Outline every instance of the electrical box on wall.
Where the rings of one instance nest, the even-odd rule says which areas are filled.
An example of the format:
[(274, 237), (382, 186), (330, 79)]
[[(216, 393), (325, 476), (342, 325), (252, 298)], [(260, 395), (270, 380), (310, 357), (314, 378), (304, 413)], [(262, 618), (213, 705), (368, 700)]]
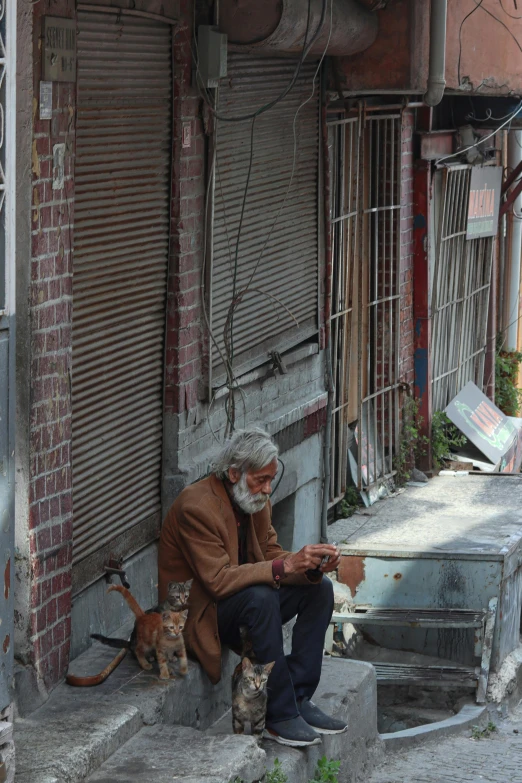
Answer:
[(206, 88), (214, 88), (218, 86), (219, 80), (227, 75), (227, 35), (219, 32), (216, 28), (206, 25), (200, 25), (198, 29), (198, 77), (199, 83)]

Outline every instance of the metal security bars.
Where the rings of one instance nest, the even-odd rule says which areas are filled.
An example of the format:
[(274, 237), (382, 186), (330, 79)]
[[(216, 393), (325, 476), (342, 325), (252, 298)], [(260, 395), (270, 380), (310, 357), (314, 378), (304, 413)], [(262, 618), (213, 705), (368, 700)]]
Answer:
[(332, 277), (330, 326), (332, 364), (335, 390), (332, 427), (330, 500), (336, 502), (342, 498), (346, 490), (349, 445), (351, 438), (349, 423), (354, 417), (354, 408), (350, 405), (352, 398), (350, 391), (350, 369), (352, 358), (356, 353), (356, 348), (352, 351), (353, 338), (352, 331), (354, 283), (358, 253), (359, 183), (359, 143), (360, 125), (358, 116), (330, 127), (329, 140), (331, 163), (332, 251), (334, 260)]
[(433, 411), (442, 410), (469, 381), (473, 381), (480, 389), (484, 390), (484, 369), (489, 299), (493, 252), (493, 238), (466, 240), (466, 232), (471, 166), (455, 166), (441, 172), (441, 211), (432, 274), (432, 377)]
[(329, 125), (332, 243), (333, 257), (331, 331), (332, 358), (335, 390), (332, 429), (330, 503), (334, 504), (343, 497), (347, 485), (350, 451), (357, 462), (351, 466), (359, 490), (368, 490), (393, 475), (399, 428), (399, 341), (400, 327), (399, 294), (401, 176), (401, 112), (373, 112), (362, 109), (358, 116), (332, 120)]
[(359, 293), (363, 328), (359, 330), (359, 351), (361, 362), (359, 373), (358, 486), (370, 488), (394, 474), (394, 461), (399, 439), (399, 353), (400, 319), (399, 275), (400, 265), (401, 149), (401, 113), (382, 114), (368, 115), (365, 121), (363, 201), (364, 205), (362, 251), (363, 264), (359, 284)]

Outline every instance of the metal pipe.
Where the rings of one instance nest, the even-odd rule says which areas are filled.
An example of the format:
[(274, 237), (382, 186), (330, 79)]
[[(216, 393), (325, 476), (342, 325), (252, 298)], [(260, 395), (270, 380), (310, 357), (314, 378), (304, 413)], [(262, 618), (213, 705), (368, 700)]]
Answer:
[[(504, 346), (506, 350), (517, 350), (519, 303), (522, 239), (522, 220), (515, 216), (520, 214), (522, 207), (522, 194), (515, 201), (511, 210), (507, 213), (508, 229), (508, 250), (505, 268), (504, 326), (505, 334)], [(522, 131), (511, 131), (508, 136), (508, 165), (509, 169), (515, 169), (522, 160)]]
[[(222, 0), (220, 10), (220, 30), (227, 34), (230, 48), (237, 51), (269, 54), (273, 51), (298, 54), (302, 51), (307, 23), (307, 3), (302, 0), (266, 0), (262, 3), (257, 0)], [(378, 31), (378, 17), (354, 0), (332, 0), (332, 31), (330, 36), (329, 24), (324, 24), (311, 49), (311, 54), (322, 54), (328, 42), (327, 54), (337, 56), (354, 54), (365, 50), (374, 42)], [(324, 0), (311, 0), (310, 29), (315, 32), (320, 22)]]
[(432, 107), (437, 105), (441, 102), (446, 84), (445, 77), (446, 42), (447, 0), (431, 0), (430, 19), (430, 39), (429, 72), (427, 90), (423, 97), (424, 103)]
[(331, 295), (333, 264), (332, 251), (330, 180), (327, 116), (326, 95), (326, 71), (324, 67), (321, 73), (321, 119), (322, 165), (324, 189), (324, 230), (325, 252), (325, 312), (324, 316), (326, 388), (328, 395), (327, 400), (323, 458), (323, 485), (321, 527), (321, 543), (328, 543), (327, 523), (331, 472), (331, 461), (332, 421), (334, 402), (334, 385), (332, 367), (331, 344), (331, 316), (332, 302)]

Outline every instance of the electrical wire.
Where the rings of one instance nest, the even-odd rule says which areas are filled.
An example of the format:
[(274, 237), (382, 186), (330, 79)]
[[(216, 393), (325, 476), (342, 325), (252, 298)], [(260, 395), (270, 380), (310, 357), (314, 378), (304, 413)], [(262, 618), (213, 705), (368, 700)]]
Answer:
[[(219, 114), (206, 93), (204, 86), (198, 84), (202, 96), (211, 111), (220, 121), (237, 123), (246, 122), (254, 119), (272, 108), (285, 98), (292, 89), (297, 81), (303, 62), (317, 39), (323, 27), (326, 14), (327, 4), (328, 0), (323, 0), (320, 20), (317, 28), (308, 43), (307, 42), (311, 18), (311, 0), (308, 0), (308, 6), (307, 25), (302, 49), (300, 57), (293, 75), (287, 87), (275, 98), (271, 101), (255, 111), (245, 115), (229, 116)], [(196, 79), (201, 81), (201, 75), (199, 69), (199, 55), (196, 56)], [(197, 43), (195, 40), (196, 50), (197, 52)]]
[[(255, 122), (258, 116), (279, 103), (290, 91), (295, 84), (299, 75), (301, 67), (306, 55), (322, 27), (324, 20), (324, 12), (321, 16), (320, 24), (309, 44), (308, 37), (310, 29), (311, 15), (311, 0), (308, 0), (308, 7), (307, 20), (302, 52), (293, 76), (290, 82), (282, 93), (275, 99), (251, 115), (245, 115), (241, 118), (229, 118), (225, 121), (244, 121), (251, 117), (250, 151), (249, 162), (242, 203), (239, 224), (236, 239), (233, 269), (233, 292), (232, 301), (236, 301), (237, 291), (237, 279), (240, 241), (253, 164), (254, 154), (254, 140)], [(231, 370), (234, 357), (233, 326), (233, 313), (232, 311), (231, 328), (230, 354), (227, 358)], [(207, 101), (217, 121), (223, 119), (211, 102)], [(323, 12), (326, 8), (327, 0), (324, 0)], [(198, 58), (196, 65), (199, 74)], [(234, 406), (231, 402), (232, 412)]]
[(470, 17), (482, 6), (483, 0), (479, 0), (479, 2), (462, 20), (459, 29), (459, 33), (458, 37), (459, 43), (459, 50), (457, 66), (457, 74), (459, 88), (461, 85), (461, 68), (462, 46), (462, 32), (463, 26), (466, 21)]
[[(481, 0), (475, 8), (481, 8), (482, 11), (490, 16), (494, 20), (500, 24), (509, 34), (516, 44), (519, 50), (522, 52), (522, 46), (514, 34), (505, 23), (496, 16), (488, 9), (482, 5), (483, 0)], [(476, 2), (476, 0), (473, 1)]]
[(277, 458), (278, 463), (281, 465), (282, 470), (281, 475), (278, 480), (276, 484), (272, 489), (271, 494), (273, 496), (277, 490), (284, 476), (285, 470), (285, 465), (283, 461), (281, 460), (279, 456)]
[[(238, 384), (233, 371), (234, 350), (233, 345), (233, 320), (234, 312), (248, 293), (256, 293), (269, 298), (280, 306), (298, 323), (289, 309), (276, 297), (269, 293), (258, 288), (251, 288), (251, 284), (266, 247), (288, 198), (294, 178), (297, 153), (297, 141), (296, 124), (299, 113), (306, 104), (312, 99), (315, 92), (315, 83), (331, 39), (333, 23), (333, 0), (330, 1), (330, 23), (328, 39), (313, 78), (311, 95), (300, 104), (294, 115), (293, 124), (293, 137), (294, 141), (292, 171), (289, 183), (282, 203), (278, 211), (260, 254), (253, 272), (245, 288), (237, 293), (237, 276), (239, 257), (239, 242), (244, 219), (246, 200), (250, 183), (254, 154), (254, 125), (256, 117), (252, 118), (252, 125), (249, 163), (241, 210), (240, 221), (236, 243), (234, 263), (233, 298), (227, 317), (223, 335), (226, 360), (225, 365), (227, 373), (227, 384), (229, 391), (225, 406), (227, 417), (227, 429), (233, 431), (235, 423), (235, 403), (234, 394), (235, 390), (243, 391)], [(324, 1), (323, 11), (328, 8), (328, 0)], [(216, 342), (214, 335), (212, 339)]]
[[(457, 69), (458, 85), (461, 86), (461, 66), (462, 44), (462, 28), (467, 19), (476, 11), (480, 9), (503, 27), (509, 34), (514, 41), (521, 52), (522, 52), (522, 46), (514, 34), (505, 23), (494, 14), (487, 8), (483, 6), (483, 0), (474, 0), (475, 6), (463, 19), (460, 25), (459, 32), (459, 52)], [(505, 13), (507, 13), (503, 7), (501, 2), (501, 6)], [(522, 17), (513, 17), (517, 19)], [(509, 13), (508, 16), (512, 16)]]
[[(512, 14), (505, 9), (503, 4), (503, 0), (499, 0), (500, 5), (504, 13), (509, 17), (513, 19), (522, 19), (522, 15), (516, 15)], [(516, 4), (515, 7), (516, 9)]]
[[(299, 113), (312, 99), (315, 92), (315, 84), (327, 51), (331, 38), (333, 23), (333, 0), (330, 0), (330, 18), (329, 33), (327, 41), (312, 81), (312, 91), (309, 97), (302, 102), (295, 112), (293, 120), (293, 158), (291, 174), (285, 195), (268, 234), (247, 284), (238, 295), (236, 287), (237, 277), (239, 231), (242, 225), (246, 193), (250, 179), (253, 155), (253, 134), (251, 138), (251, 152), (249, 168), (239, 227), (234, 267), (233, 294), (232, 300), (225, 325), (224, 334), (225, 349), (227, 352), (227, 341), (230, 346), (230, 354), (229, 359), (232, 365), (234, 356), (233, 341), (233, 318), (234, 312), (249, 291), (256, 290), (250, 288), (266, 248), (287, 201), (294, 178), (297, 153), (297, 141), (296, 124)], [(293, 317), (291, 312), (275, 297), (268, 293), (257, 289), (258, 292), (275, 300), (286, 309), (290, 316)], [(325, 7), (328, 8), (328, 0), (325, 0)], [(227, 324), (230, 324), (230, 333), (227, 329)]]
[(504, 115), (501, 117), (492, 117), (492, 111), (489, 107), (486, 111), (486, 117), (482, 118), (477, 117), (471, 113), (466, 116), (466, 118), (477, 122), (485, 122), (489, 121), (500, 122), (508, 117), (512, 119), (512, 115), (511, 113)]
[(312, 83), (312, 91), (310, 95), (298, 108), (293, 119), (293, 154), (291, 175), (283, 201), (276, 215), (271, 228), (266, 238), (253, 271), (247, 284), (246, 288), (249, 287), (256, 273), (266, 248), (286, 203), (292, 186), (295, 173), (296, 160), (297, 156), (297, 142), (296, 123), (298, 116), (301, 111), (312, 99), (315, 93), (315, 84), (323, 62), (331, 39), (333, 22), (333, 0), (331, 0), (330, 7), (330, 23), (328, 40), (314, 75)]
[(491, 138), (503, 128), (512, 122), (512, 121), (522, 109), (522, 100), (515, 111), (511, 114), (507, 120), (490, 134), (480, 139), (476, 142), (468, 147), (458, 151), (457, 152), (439, 159), (436, 161), (436, 165), (453, 158), (459, 156), (485, 142)]

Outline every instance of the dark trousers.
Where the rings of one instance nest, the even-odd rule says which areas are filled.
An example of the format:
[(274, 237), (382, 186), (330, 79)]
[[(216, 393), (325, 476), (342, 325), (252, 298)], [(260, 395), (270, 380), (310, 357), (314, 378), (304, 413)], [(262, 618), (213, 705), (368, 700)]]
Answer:
[[(223, 644), (240, 650), (239, 626), (246, 625), (249, 629), (255, 655), (261, 663), (276, 662), (268, 681), (268, 696), (267, 719), (271, 724), (296, 717), (299, 713), (296, 701), (303, 697), (312, 698), (320, 679), (325, 634), (333, 612), (333, 586), (328, 578), (324, 577), (319, 584), (302, 586), (283, 586), (278, 590), (266, 585), (255, 585), (240, 591), (218, 603), (218, 631)], [(282, 625), (297, 615), (297, 619), (293, 630), (291, 655), (285, 656), (283, 648)]]

